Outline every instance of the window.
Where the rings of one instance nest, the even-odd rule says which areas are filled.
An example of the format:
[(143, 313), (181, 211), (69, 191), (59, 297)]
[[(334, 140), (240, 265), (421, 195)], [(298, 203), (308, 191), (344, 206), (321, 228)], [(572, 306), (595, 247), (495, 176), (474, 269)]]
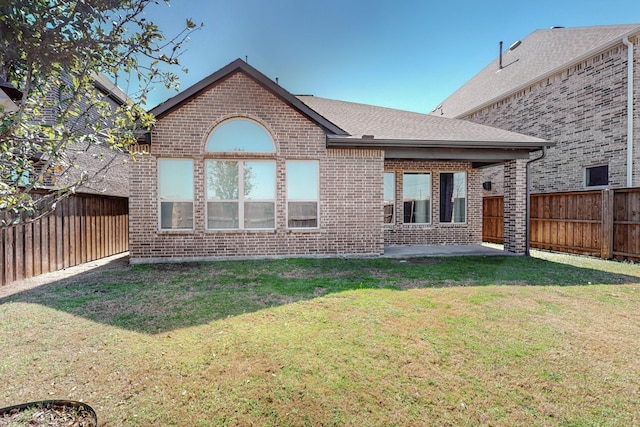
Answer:
[(457, 172), (453, 173), (440, 173), (440, 223), (464, 223), (466, 220), (466, 193), (467, 181), (465, 172)]
[(207, 214), (207, 229), (275, 229), (275, 161), (225, 160), (211, 160), (206, 162)]
[(319, 163), (316, 161), (287, 161), (287, 226), (290, 228), (317, 228), (319, 225), (318, 217), (319, 189)]
[(224, 122), (215, 128), (209, 137), (206, 147), (206, 152), (237, 152), (260, 153), (275, 153), (275, 147), (272, 139), (268, 132), (260, 125), (253, 121), (246, 119), (232, 119)]
[(384, 224), (394, 224), (395, 199), (395, 172), (384, 172)]
[(403, 195), (404, 223), (431, 223), (431, 218), (430, 212), (431, 178), (430, 173), (403, 173)]
[(608, 173), (608, 165), (601, 165), (599, 166), (588, 167), (585, 169), (586, 179), (586, 187), (605, 186), (609, 184)]
[(177, 230), (193, 229), (193, 204), (194, 194), (193, 171), (193, 161), (184, 159), (158, 159), (159, 189), (160, 217), (160, 229), (162, 230), (179, 229)]

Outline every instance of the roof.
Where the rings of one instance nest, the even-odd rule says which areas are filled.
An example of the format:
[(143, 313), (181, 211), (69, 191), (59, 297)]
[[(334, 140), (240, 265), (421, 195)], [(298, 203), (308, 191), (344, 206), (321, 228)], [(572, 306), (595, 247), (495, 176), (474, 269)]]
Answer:
[(241, 59), (237, 59), (229, 64), (173, 97), (155, 107), (150, 111), (156, 118), (160, 118), (174, 110), (198, 95), (198, 94), (234, 73), (240, 71), (252, 78), (258, 83), (273, 93), (286, 103), (296, 109), (326, 131), (337, 134), (345, 134), (345, 132), (334, 124), (328, 121), (300, 101), (294, 96), (273, 81)]
[(93, 79), (93, 83), (99, 90), (103, 91), (106, 95), (110, 97), (120, 105), (125, 104), (129, 98), (127, 94), (120, 88), (108, 77), (103, 73), (97, 72), (92, 75)]
[(449, 144), (468, 144), (476, 147), (501, 145), (505, 143), (526, 145), (538, 148), (542, 145), (549, 145), (545, 140), (488, 126), (461, 120), (382, 107), (328, 99), (312, 96), (298, 96), (297, 98), (326, 118), (348, 132), (349, 136), (330, 135), (328, 139), (344, 141), (350, 140), (383, 141), (395, 141), (397, 145), (404, 143), (411, 145), (432, 142), (439, 142)]
[(381, 107), (309, 96), (295, 96), (290, 93), (242, 60), (238, 59), (151, 110), (156, 117), (160, 119), (233, 73), (243, 72), (322, 128), (327, 136), (327, 147), (352, 147), (385, 149), (385, 158), (411, 158), (471, 161), (479, 164), (493, 163), (516, 158), (528, 158), (529, 153), (554, 144), (538, 138), (465, 121)]
[(502, 63), (503, 69), (499, 68), (499, 57), (493, 61), (444, 101), (432, 114), (450, 117), (463, 117), (477, 110), (493, 103), (584, 60), (622, 43), (622, 38), (640, 34), (640, 24), (631, 25), (614, 25), (536, 30), (518, 43), (512, 43), (513, 49), (507, 48), (503, 53)]

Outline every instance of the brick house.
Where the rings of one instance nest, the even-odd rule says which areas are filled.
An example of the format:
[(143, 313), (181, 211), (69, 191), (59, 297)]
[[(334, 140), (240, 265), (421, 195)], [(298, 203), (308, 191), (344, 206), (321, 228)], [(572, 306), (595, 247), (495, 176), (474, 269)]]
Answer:
[[(531, 165), (531, 192), (546, 192), (573, 191), (596, 188), (613, 188), (640, 186), (640, 35), (640, 24), (537, 30), (504, 50), (501, 55), (445, 100), (432, 114), (444, 117), (456, 118), (538, 137), (556, 143), (544, 159)], [(484, 170), (482, 182), (491, 182), (491, 190), (485, 190), (485, 195), (501, 195), (504, 191), (502, 166), (494, 166)]]
[[(459, 120), (307, 96), (294, 96), (242, 60), (235, 61), (152, 110), (158, 120), (150, 135), (149, 153), (130, 165), (130, 257), (131, 263), (253, 257), (364, 255), (381, 255), (386, 245), (439, 244), (475, 244), (481, 242), (481, 179), (479, 165), (506, 162), (514, 177), (505, 184), (510, 188), (524, 190), (523, 159), (549, 142), (536, 138)], [(512, 226), (507, 238), (507, 250), (524, 251), (524, 213), (519, 194), (506, 212)]]

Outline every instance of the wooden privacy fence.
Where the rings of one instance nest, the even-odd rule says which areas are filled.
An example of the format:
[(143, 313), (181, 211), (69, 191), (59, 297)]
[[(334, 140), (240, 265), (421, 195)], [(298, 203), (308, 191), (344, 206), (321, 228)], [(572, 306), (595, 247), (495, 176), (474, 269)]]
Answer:
[(54, 212), (38, 220), (25, 224), (21, 224), (0, 230), (0, 252), (2, 256), (0, 267), (0, 286), (48, 272), (55, 271), (123, 252), (128, 251), (128, 198), (93, 195), (75, 195), (59, 202)]
[[(532, 194), (530, 209), (530, 246), (536, 248), (597, 256), (607, 259), (614, 258), (621, 259), (640, 260), (640, 188), (628, 188), (624, 189), (555, 193)], [(485, 197), (483, 203), (483, 241), (503, 243), (504, 218), (503, 196)]]
[(494, 243), (504, 243), (504, 197), (502, 196), (483, 197), (483, 241)]

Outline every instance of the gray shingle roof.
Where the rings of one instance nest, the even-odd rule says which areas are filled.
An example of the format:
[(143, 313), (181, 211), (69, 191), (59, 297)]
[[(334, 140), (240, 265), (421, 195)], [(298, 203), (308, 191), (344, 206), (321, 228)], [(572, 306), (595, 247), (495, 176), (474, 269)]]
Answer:
[(301, 101), (330, 121), (346, 131), (355, 139), (361, 138), (365, 135), (371, 135), (377, 140), (449, 141), (454, 142), (471, 142), (479, 144), (484, 142), (527, 143), (541, 143), (545, 140), (466, 121), (387, 108), (328, 99), (312, 96), (297, 96)]
[(442, 110), (438, 109), (431, 114), (449, 117), (462, 117), (484, 106), (503, 98), (508, 95), (523, 89), (547, 77), (580, 62), (621, 42), (622, 38), (640, 33), (640, 24), (566, 28), (557, 28), (535, 31), (522, 40), (520, 44), (512, 51), (505, 49), (503, 56), (503, 68), (499, 70), (499, 57), (493, 61), (442, 103)]
[[(170, 99), (152, 109), (151, 112), (159, 119), (198, 95), (203, 91), (235, 72), (243, 72), (321, 127), (327, 135), (327, 143), (343, 146), (375, 147), (380, 148), (448, 148), (477, 150), (482, 149), (509, 151), (518, 156), (553, 144), (541, 139), (465, 121), (445, 118), (387, 108), (308, 96), (294, 96), (254, 68), (238, 59)], [(487, 156), (476, 156), (472, 158), (485, 160)]]

